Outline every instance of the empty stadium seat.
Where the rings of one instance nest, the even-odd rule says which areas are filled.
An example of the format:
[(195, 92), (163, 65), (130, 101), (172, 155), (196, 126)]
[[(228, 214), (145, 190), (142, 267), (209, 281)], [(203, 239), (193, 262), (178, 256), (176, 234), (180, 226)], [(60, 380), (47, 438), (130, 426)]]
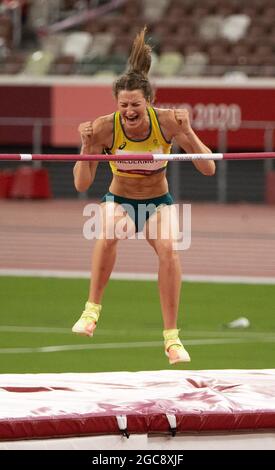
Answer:
[(50, 52), (45, 51), (45, 52), (40, 50), (35, 52), (29, 56), (24, 67), (22, 71), (23, 74), (30, 75), (42, 76), (48, 73), (49, 71), (54, 58), (53, 54)]
[(240, 14), (236, 15), (231, 15), (223, 20), (223, 24), (221, 30), (221, 36), (228, 40), (232, 42), (236, 42), (244, 37), (251, 21), (247, 15)]
[(71, 33), (66, 36), (63, 44), (61, 50), (62, 56), (73, 56), (77, 60), (81, 60), (84, 56), (91, 45), (92, 41), (92, 37), (89, 32), (80, 31)]
[(189, 76), (200, 76), (204, 74), (206, 67), (209, 62), (209, 58), (208, 55), (203, 52), (197, 51), (194, 52), (184, 57), (184, 62), (180, 70), (180, 74), (182, 75)]
[(114, 35), (110, 32), (104, 32), (100, 33), (97, 33), (93, 35), (91, 43), (87, 51), (86, 52), (86, 56), (92, 57), (93, 56), (104, 56), (109, 53), (110, 49), (113, 44), (115, 39)]
[(166, 51), (168, 52), (164, 52), (160, 55), (158, 64), (156, 66), (155, 70), (155, 74), (162, 77), (170, 77), (178, 74), (183, 64), (184, 59), (181, 53), (175, 51), (175, 52), (170, 51), (172, 52)]
[(146, 22), (150, 22), (154, 23), (160, 20), (163, 16), (166, 9), (169, 4), (169, 0), (158, 0), (156, 3), (156, 0), (144, 0), (144, 6), (143, 4), (144, 14), (144, 18)]

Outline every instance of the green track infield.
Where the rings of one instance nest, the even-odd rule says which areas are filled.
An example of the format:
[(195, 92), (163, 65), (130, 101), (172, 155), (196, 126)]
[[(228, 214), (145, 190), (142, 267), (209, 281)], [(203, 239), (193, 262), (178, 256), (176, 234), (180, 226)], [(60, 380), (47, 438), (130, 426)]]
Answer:
[[(158, 294), (157, 283), (150, 281), (110, 281), (105, 293), (102, 312), (95, 334), (93, 338), (78, 336), (71, 333), (71, 328), (82, 312), (87, 296), (89, 284), (87, 280), (72, 279), (17, 277), (0, 277), (0, 373), (9, 373), (96, 372), (157, 370), (173, 368), (180, 369), (258, 369), (275, 367), (275, 285), (257, 285), (183, 282), (183, 285), (178, 325), (181, 330), (181, 338), (191, 356), (191, 363), (170, 366), (163, 352), (162, 333), (162, 321)], [(249, 328), (241, 329), (227, 329), (223, 325), (241, 316), (247, 317), (251, 324)]]

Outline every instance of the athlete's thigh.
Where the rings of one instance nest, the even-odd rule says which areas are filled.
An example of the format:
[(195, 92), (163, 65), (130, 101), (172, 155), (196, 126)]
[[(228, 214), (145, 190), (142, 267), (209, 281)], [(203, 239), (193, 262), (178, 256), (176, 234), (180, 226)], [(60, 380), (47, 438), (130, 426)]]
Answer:
[(156, 211), (150, 216), (145, 225), (144, 230), (146, 238), (149, 242), (156, 240), (162, 241), (169, 240), (173, 242), (177, 240), (179, 235), (179, 229), (178, 212), (175, 205), (162, 205), (157, 207)]
[(103, 238), (125, 239), (131, 237), (135, 235), (135, 225), (133, 221), (123, 206), (115, 202), (108, 201), (101, 204), (101, 233)]

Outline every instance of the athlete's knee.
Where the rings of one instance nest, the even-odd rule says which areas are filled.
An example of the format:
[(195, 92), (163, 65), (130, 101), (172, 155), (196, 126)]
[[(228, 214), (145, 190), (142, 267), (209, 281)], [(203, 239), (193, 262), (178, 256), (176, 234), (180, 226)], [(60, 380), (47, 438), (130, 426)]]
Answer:
[(155, 248), (160, 260), (163, 261), (171, 262), (171, 260), (177, 260), (178, 258), (178, 253), (175, 249), (175, 248), (173, 240), (167, 239), (169, 240), (161, 240), (157, 242)]
[(101, 247), (107, 254), (109, 249), (110, 250), (115, 249), (117, 244), (118, 240), (113, 238), (106, 238), (103, 233), (102, 236), (98, 241), (98, 242), (101, 246)]
[(110, 239), (106, 238), (108, 239), (104, 239), (104, 246), (106, 249), (107, 250), (113, 248), (115, 248), (117, 245), (118, 240), (114, 238), (115, 239)]

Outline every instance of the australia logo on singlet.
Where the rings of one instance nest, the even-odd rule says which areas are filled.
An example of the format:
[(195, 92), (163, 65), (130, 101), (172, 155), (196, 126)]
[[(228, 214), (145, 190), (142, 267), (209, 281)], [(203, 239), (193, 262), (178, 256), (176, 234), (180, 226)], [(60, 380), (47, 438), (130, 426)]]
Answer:
[(123, 142), (119, 147), (118, 146), (119, 150), (123, 150), (126, 146), (126, 142)]

